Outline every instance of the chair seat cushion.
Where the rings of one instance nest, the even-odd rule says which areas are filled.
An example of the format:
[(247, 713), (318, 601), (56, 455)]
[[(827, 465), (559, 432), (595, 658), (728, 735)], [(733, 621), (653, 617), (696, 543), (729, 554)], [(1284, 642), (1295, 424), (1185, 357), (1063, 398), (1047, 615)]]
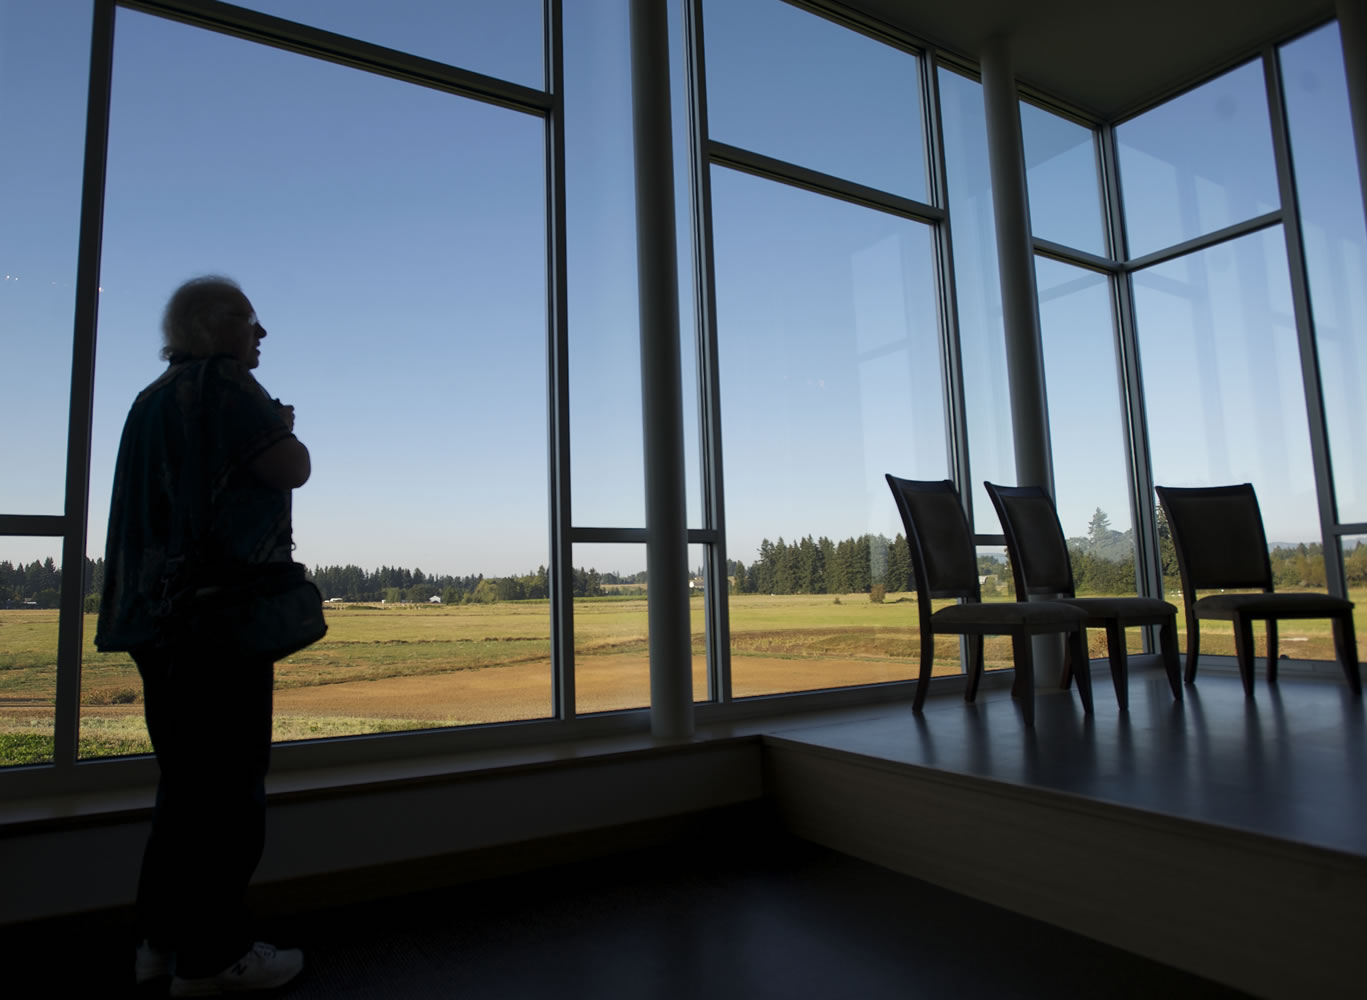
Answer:
[(1354, 606), (1351, 601), (1322, 594), (1293, 592), (1289, 593), (1269, 593), (1215, 594), (1198, 600), (1193, 608), (1199, 617), (1222, 619), (1232, 619), (1237, 614), (1279, 616), (1277, 615), (1312, 617), (1332, 615), (1351, 611)]
[(1154, 598), (1135, 596), (1123, 597), (1061, 598), (1060, 601), (1082, 609), (1093, 619), (1111, 618), (1176, 616), (1177, 608), (1169, 602)]
[(1086, 613), (1080, 609), (1060, 602), (1037, 602), (971, 603), (949, 605), (936, 613), (930, 618), (934, 627), (951, 627), (959, 625), (1045, 626), (1056, 623), (1062, 630), (1086, 620)]

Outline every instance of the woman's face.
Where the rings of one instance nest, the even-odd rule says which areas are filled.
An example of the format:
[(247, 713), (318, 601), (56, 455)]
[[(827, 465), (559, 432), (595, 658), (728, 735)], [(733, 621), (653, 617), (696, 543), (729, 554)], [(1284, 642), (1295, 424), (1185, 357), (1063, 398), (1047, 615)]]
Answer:
[(224, 322), (219, 331), (219, 349), (237, 358), (248, 369), (255, 369), (260, 363), (260, 342), (268, 333), (260, 324), (250, 301), (239, 292), (232, 300)]

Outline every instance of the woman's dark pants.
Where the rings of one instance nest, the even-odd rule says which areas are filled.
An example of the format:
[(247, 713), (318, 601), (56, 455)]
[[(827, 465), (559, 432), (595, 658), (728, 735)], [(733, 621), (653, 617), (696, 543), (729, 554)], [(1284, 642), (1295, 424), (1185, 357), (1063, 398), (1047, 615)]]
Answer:
[(138, 889), (137, 910), (143, 936), (155, 946), (176, 950), (178, 975), (189, 978), (214, 975), (242, 957), (252, 944), (243, 909), (245, 890), (264, 848), (265, 782), (271, 747), (273, 664), (269, 661), (226, 660), (219, 652), (189, 647), (136, 650), (132, 655), (143, 678), (146, 723), (161, 771), (152, 828), (145, 850)]

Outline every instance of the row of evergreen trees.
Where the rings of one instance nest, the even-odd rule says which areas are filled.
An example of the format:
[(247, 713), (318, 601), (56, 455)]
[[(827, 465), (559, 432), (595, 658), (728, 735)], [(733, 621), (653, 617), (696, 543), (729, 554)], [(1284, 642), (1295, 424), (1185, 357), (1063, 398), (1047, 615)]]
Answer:
[[(325, 598), (359, 602), (424, 603), (437, 596), (443, 604), (491, 603), (502, 601), (546, 599), (549, 595), (549, 576), (545, 565), (525, 574), (500, 577), (486, 577), (481, 574), (460, 577), (448, 575), (427, 576), (419, 569), (383, 566), (369, 573), (352, 563), (344, 566), (317, 566), (310, 574)], [(601, 575), (594, 569), (574, 568), (571, 572), (571, 588), (575, 597), (601, 597), (605, 592), (604, 583), (617, 582), (616, 574)]]
[[(40, 561), (36, 560), (26, 565), (21, 562), (0, 561), (0, 607), (9, 608), (31, 606), (42, 608), (57, 608), (59, 603), (62, 573), (52, 556)], [(83, 592), (88, 608), (98, 608), (98, 595), (103, 586), (104, 559), (92, 560), (87, 557), (84, 561), (85, 565)]]
[[(877, 585), (888, 591), (914, 590), (911, 562), (905, 538), (868, 534), (839, 541), (808, 536), (793, 542), (762, 540), (754, 561), (731, 560), (728, 566), (732, 592), (774, 594), (836, 594), (867, 593)], [(350, 565), (316, 567), (310, 574), (325, 597), (350, 601), (427, 602), (436, 595), (445, 604), (480, 603), (548, 598), (550, 577), (544, 565), (526, 574), (500, 577), (427, 575), (420, 569), (383, 566), (371, 571)], [(1103, 511), (1095, 511), (1087, 536), (1067, 540), (1078, 593), (1126, 593), (1134, 589), (1135, 573), (1131, 532), (1113, 532)], [(63, 574), (52, 557), (27, 564), (0, 560), (0, 607), (57, 608)], [(1311, 543), (1273, 548), (1270, 553), (1275, 583), (1278, 588), (1324, 587), (1325, 576), (1321, 545)], [(646, 584), (646, 572), (623, 574), (581, 568), (571, 570), (571, 585), (574, 597), (598, 597), (611, 587)], [(986, 594), (1009, 593), (1012, 588), (1010, 565), (999, 556), (983, 555), (977, 561)], [(1175, 594), (1181, 586), (1171, 536), (1160, 507), (1158, 529), (1165, 591)], [(97, 610), (104, 574), (104, 560), (85, 558), (83, 586), (87, 611)], [(1367, 543), (1345, 552), (1345, 572), (1349, 586), (1367, 586)]]

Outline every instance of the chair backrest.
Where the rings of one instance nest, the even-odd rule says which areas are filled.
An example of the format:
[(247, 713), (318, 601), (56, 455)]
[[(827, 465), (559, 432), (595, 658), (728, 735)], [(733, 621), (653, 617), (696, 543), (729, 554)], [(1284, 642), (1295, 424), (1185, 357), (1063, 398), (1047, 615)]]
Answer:
[(1258, 503), (1252, 484), (1196, 488), (1156, 487), (1174, 542), (1184, 592), (1189, 598), (1196, 590), (1227, 588), (1261, 588), (1270, 591), (1273, 580), (1267, 543)]
[(971, 533), (958, 492), (952, 481), (913, 481), (886, 475), (904, 524), (918, 592), (924, 598), (960, 597), (977, 601), (981, 599), (975, 550)]
[(1011, 559), (1017, 599), (1023, 601), (1031, 594), (1075, 595), (1075, 584), (1066, 542), (1053, 500), (1043, 488), (1035, 486), (1008, 487), (984, 482), (1002, 525)]

